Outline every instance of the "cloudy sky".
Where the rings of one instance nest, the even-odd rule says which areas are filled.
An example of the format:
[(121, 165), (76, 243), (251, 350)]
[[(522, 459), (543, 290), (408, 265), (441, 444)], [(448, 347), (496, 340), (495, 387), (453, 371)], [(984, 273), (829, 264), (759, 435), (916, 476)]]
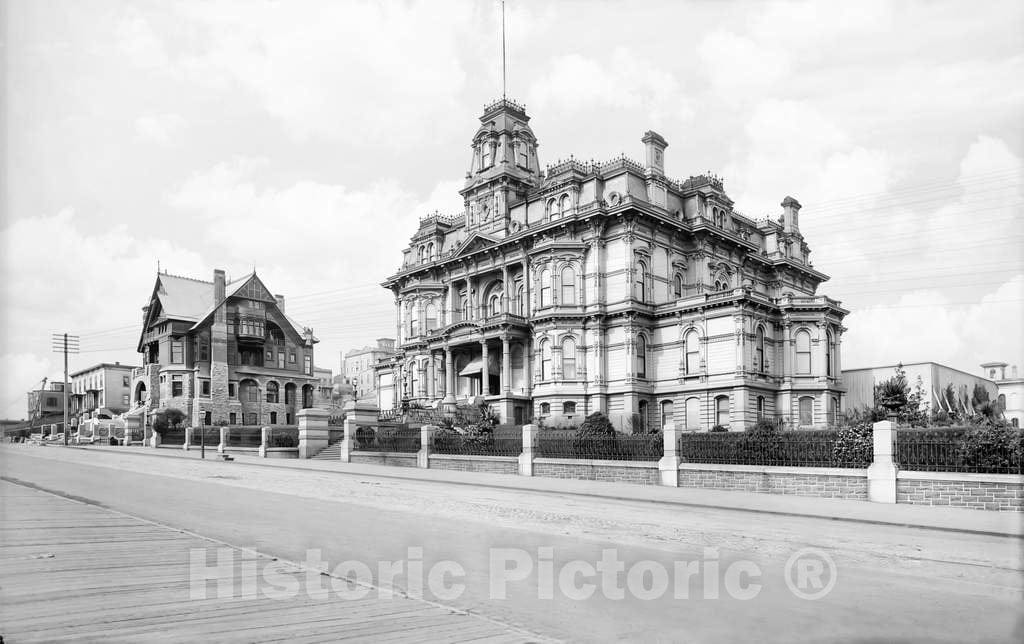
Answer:
[[(4, 367), (0, 417), (25, 417), (25, 393), (44, 377), (59, 377), (60, 357), (50, 352), (50, 332), (66, 330), (83, 338), (72, 369), (103, 361), (137, 362), (138, 323), (159, 263), (172, 273), (209, 279), (215, 267), (237, 277), (255, 268), (273, 291), (287, 295), (289, 312), (321, 337), (317, 363), (338, 370), (340, 352), (394, 333), (392, 299), (378, 284), (395, 268), (420, 215), (455, 211), (481, 106), (499, 95), (498, 2), (189, 2), (12, 0), (4, 3), (4, 146), (0, 360)], [(678, 179), (707, 169), (722, 175), (738, 210), (754, 217), (776, 212), (787, 193), (804, 203), (800, 221), (817, 268), (833, 276), (821, 289), (851, 309), (842, 353), (846, 368), (930, 359), (977, 373), (980, 361), (1023, 362), (1024, 137), (1024, 6), (1019, 2), (858, 2), (854, 3), (684, 2), (540, 2), (508, 1), (509, 94), (527, 105), (544, 164), (567, 158), (642, 157), (641, 133), (654, 128), (668, 140), (667, 172)]]

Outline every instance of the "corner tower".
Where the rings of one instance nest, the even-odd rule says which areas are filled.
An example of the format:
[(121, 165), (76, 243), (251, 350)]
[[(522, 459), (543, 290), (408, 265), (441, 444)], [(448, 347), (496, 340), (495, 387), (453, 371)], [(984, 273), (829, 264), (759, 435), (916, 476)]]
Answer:
[(464, 197), (467, 229), (502, 237), (508, 232), (509, 204), (524, 199), (530, 189), (539, 186), (542, 176), (537, 155), (537, 141), (530, 127), (524, 106), (507, 99), (501, 99), (485, 107), (480, 126), (472, 140), (472, 156), (465, 186), (459, 193)]

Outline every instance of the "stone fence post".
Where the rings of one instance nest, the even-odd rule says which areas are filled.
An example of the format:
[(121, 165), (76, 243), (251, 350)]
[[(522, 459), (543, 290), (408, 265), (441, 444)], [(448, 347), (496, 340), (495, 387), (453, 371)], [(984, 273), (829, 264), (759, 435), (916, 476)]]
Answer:
[(417, 467), (422, 468), (429, 468), (429, 457), (431, 450), (434, 433), (440, 428), (435, 425), (423, 425), (420, 429), (420, 449), (417, 455)]
[(329, 433), (328, 426), (329, 412), (323, 409), (315, 408), (305, 408), (298, 411), (299, 459), (307, 459), (311, 458), (327, 446), (329, 441)]
[(261, 428), (261, 441), (259, 449), (259, 457), (266, 458), (267, 450), (269, 444), (271, 428), (265, 426)]
[(340, 461), (346, 463), (351, 462), (352, 447), (352, 443), (357, 426), (353, 419), (346, 417), (343, 422), (344, 434), (340, 444)]
[(184, 441), (182, 447), (184, 451), (189, 451), (191, 445), (191, 441), (192, 427), (186, 427), (184, 431)]
[(893, 458), (896, 425), (892, 421), (886, 420), (873, 423), (873, 461), (867, 470), (868, 500), (873, 502), (884, 503), (896, 503), (896, 481), (897, 467)]
[(219, 443), (217, 447), (218, 453), (224, 454), (227, 446), (228, 438), (228, 431), (229, 431), (227, 426), (221, 426), (219, 432)]
[(154, 448), (159, 447), (161, 443), (160, 433), (154, 429), (152, 432), (150, 439), (150, 446)]
[(527, 424), (522, 427), (522, 451), (519, 457), (519, 474), (523, 476), (533, 476), (534, 449), (537, 439), (538, 426), (533, 424)]
[(660, 482), (662, 486), (678, 487), (679, 471), (680, 458), (677, 453), (678, 439), (679, 435), (673, 422), (669, 420), (662, 429), (663, 437), (663, 456), (659, 461), (658, 466), (660, 477)]

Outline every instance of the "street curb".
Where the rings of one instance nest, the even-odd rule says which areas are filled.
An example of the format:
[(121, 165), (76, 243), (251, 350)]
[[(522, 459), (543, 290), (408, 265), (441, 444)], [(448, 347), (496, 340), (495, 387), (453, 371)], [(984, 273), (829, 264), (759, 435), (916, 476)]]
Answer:
[[(901, 521), (892, 521), (801, 512), (705, 504), (682, 500), (643, 499), (613, 494), (602, 494), (584, 491), (559, 491), (535, 489), (484, 481), (479, 482), (448, 480), (444, 481), (386, 474), (353, 472), (315, 466), (303, 467), (266, 463), (248, 459), (236, 462), (254, 466), (295, 471), (327, 472), (345, 476), (366, 477), (434, 484), (446, 484), (482, 488), (521, 491), (554, 496), (577, 496), (586, 498), (605, 499), (624, 502), (645, 503), (667, 506), (754, 513), (778, 516), (816, 519), (885, 526), (1019, 539), (1024, 540), (1024, 534), (1011, 532), (931, 525)], [(113, 448), (67, 445), (71, 449), (103, 451), (109, 453), (125, 453), (125, 448)], [(131, 454), (162, 458), (176, 458), (169, 454), (165, 455), (155, 451), (130, 451)], [(204, 459), (192, 459), (203, 463)]]

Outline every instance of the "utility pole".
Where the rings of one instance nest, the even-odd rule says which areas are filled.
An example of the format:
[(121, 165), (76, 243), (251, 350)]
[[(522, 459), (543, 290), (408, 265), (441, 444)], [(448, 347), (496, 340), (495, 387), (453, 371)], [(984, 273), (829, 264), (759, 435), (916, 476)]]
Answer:
[(64, 444), (68, 445), (69, 441), (70, 431), (68, 420), (68, 353), (79, 353), (80, 346), (79, 341), (79, 336), (75, 335), (70, 335), (66, 332), (62, 334), (56, 333), (52, 334), (53, 352), (63, 352), (64, 367), (63, 404), (63, 424)]

